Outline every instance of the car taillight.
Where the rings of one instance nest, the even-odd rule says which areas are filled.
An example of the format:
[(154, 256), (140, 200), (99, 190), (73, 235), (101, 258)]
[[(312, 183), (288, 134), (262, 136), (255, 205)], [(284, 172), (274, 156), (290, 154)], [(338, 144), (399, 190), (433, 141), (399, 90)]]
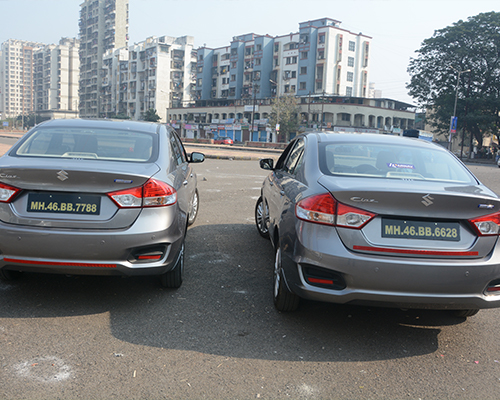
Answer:
[(334, 225), (335, 221), (336, 201), (330, 194), (323, 194), (306, 198), (298, 202), (295, 209), (296, 215), (299, 219), (311, 222), (330, 225)]
[(147, 207), (164, 206), (175, 204), (177, 199), (177, 194), (174, 188), (165, 183), (154, 179), (150, 179), (142, 186), (108, 193), (108, 196), (121, 208)]
[(370, 221), (376, 214), (338, 202), (332, 195), (326, 193), (319, 195), (308, 197), (298, 202), (295, 208), (295, 214), (299, 219), (310, 222), (335, 226), (340, 226), (346, 228), (360, 229)]
[(21, 189), (14, 187), (1, 183), (0, 184), (0, 202), (8, 203), (12, 201), (17, 194), (21, 191)]
[(310, 222), (357, 229), (360, 229), (373, 218), (376, 214), (338, 202), (334, 197), (327, 193), (325, 194), (317, 195), (306, 198), (298, 202), (296, 206), (296, 215), (299, 219)]
[(479, 236), (483, 236), (500, 235), (500, 213), (498, 212), (496, 213), (490, 214), (482, 217), (471, 219), (469, 221)]

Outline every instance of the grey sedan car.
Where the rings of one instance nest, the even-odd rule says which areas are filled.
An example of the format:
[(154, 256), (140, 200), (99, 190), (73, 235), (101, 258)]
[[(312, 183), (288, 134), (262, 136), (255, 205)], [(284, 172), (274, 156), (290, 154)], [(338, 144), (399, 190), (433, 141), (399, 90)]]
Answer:
[(190, 164), (205, 160), (202, 153), (194, 153), (188, 158), (181, 142), (173, 130), (161, 124), (140, 122), (101, 120), (73, 120), (59, 119), (40, 124), (33, 128), (0, 160), (0, 278), (7, 280), (15, 278), (25, 271), (67, 274), (116, 275), (158, 275), (164, 287), (178, 288), (181, 284), (184, 265), (184, 245), (187, 227), (194, 222), (198, 212), (199, 203), (196, 176)]
[(270, 238), (275, 250), (274, 279), (274, 304), (279, 311), (292, 311), (298, 307), (300, 298), (338, 303), (406, 308), (449, 309), (462, 318), (473, 315), (480, 309), (500, 307), (500, 198), (479, 182), (469, 170), (450, 152), (434, 144), (415, 139), (384, 135), (360, 134), (310, 133), (299, 136), (290, 143), (274, 166), (273, 159), (261, 159), (261, 167), (271, 171), (265, 180), (255, 210), (257, 229), (262, 236)]

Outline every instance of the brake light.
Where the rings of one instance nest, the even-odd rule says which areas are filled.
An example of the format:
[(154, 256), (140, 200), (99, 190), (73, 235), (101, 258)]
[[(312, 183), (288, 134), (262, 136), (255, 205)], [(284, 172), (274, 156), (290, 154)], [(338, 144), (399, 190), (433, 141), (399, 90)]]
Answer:
[(334, 225), (335, 221), (336, 200), (329, 194), (323, 194), (306, 198), (298, 202), (296, 206), (296, 215), (299, 219), (310, 222), (330, 225)]
[(0, 184), (0, 202), (8, 203), (12, 201), (17, 194), (21, 191), (21, 189), (1, 183)]
[(296, 215), (299, 219), (310, 222), (357, 229), (360, 229), (370, 221), (376, 214), (341, 203), (328, 193), (306, 198), (298, 202), (296, 206)]
[(177, 194), (174, 188), (163, 182), (154, 179), (150, 179), (142, 186), (108, 193), (108, 196), (121, 208), (153, 207), (158, 206), (168, 206), (176, 203), (177, 198)]
[(471, 219), (469, 221), (476, 232), (480, 236), (485, 236), (500, 235), (500, 212), (496, 213), (490, 214), (482, 217)]

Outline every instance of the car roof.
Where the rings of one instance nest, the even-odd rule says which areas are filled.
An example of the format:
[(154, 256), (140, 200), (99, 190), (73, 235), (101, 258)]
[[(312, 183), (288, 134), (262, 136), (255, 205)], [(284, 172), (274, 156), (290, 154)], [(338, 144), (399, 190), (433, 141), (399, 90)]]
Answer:
[(106, 119), (52, 119), (36, 125), (36, 127), (50, 127), (57, 128), (61, 127), (74, 128), (107, 129), (115, 129), (126, 130), (141, 131), (151, 133), (157, 133), (161, 124), (152, 122)]
[(306, 137), (312, 135), (316, 136), (318, 142), (323, 143), (349, 143), (353, 144), (358, 143), (366, 143), (394, 145), (406, 145), (410, 147), (419, 147), (446, 150), (440, 146), (428, 141), (410, 137), (405, 137), (393, 135), (368, 133), (341, 133), (330, 131), (314, 131), (302, 134)]

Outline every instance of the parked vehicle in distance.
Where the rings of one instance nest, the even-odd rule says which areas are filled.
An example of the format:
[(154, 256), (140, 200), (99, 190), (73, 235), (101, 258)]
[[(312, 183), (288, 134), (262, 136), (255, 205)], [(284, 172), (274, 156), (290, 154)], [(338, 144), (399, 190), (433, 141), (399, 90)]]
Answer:
[(272, 159), (260, 160), (261, 167), (271, 172), (264, 182), (255, 210), (256, 227), (263, 237), (270, 238), (275, 251), (274, 276), (274, 304), (279, 311), (291, 311), (297, 309), (301, 298), (338, 303), (392, 307), (453, 310), (456, 315), (463, 317), (474, 315), (479, 309), (500, 307), (500, 198), (479, 182), (459, 160), (445, 149), (423, 140), (395, 136), (363, 134), (340, 134), (316, 132), (297, 136), (286, 148), (275, 165)]
[(219, 137), (216, 139), (214, 139), (214, 144), (226, 144), (231, 145), (235, 142), (229, 137)]
[(7, 280), (15, 278), (25, 271), (68, 274), (109, 275), (159, 275), (163, 287), (176, 288), (181, 286), (184, 266), (184, 245), (187, 226), (193, 223), (198, 213), (199, 201), (196, 176), (190, 164), (204, 161), (204, 154), (192, 153), (189, 159), (175, 131), (161, 124), (141, 122), (102, 120), (59, 119), (45, 122), (34, 127), (0, 159), (0, 234), (3, 238), (0, 244), (0, 279)]

